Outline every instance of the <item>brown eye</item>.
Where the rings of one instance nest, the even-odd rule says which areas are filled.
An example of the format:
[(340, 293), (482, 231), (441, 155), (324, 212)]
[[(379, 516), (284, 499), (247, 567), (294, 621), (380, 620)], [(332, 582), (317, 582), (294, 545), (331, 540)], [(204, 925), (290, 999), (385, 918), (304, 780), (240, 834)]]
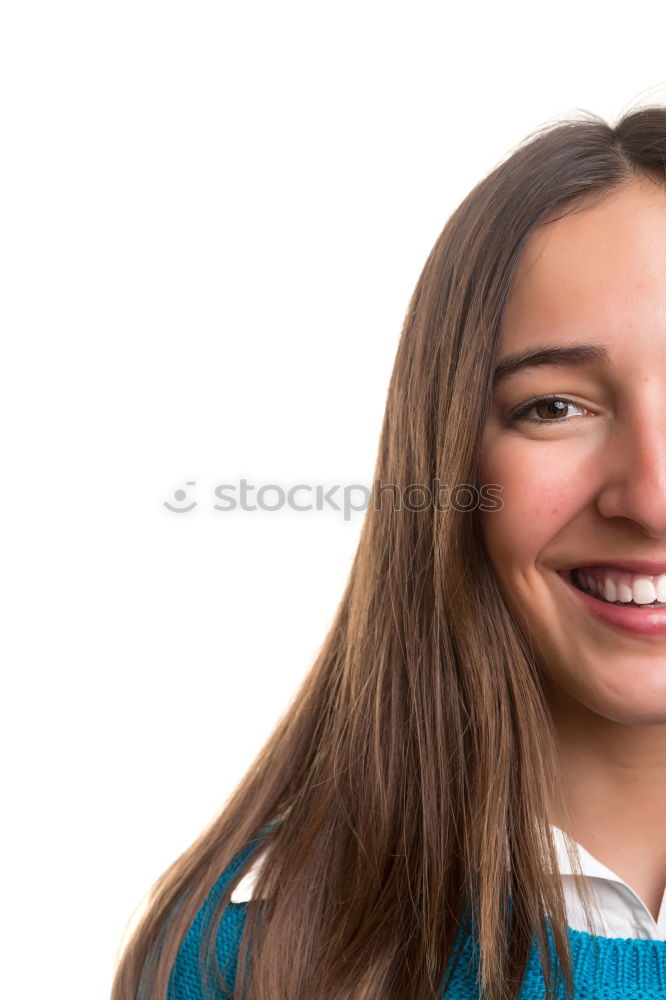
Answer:
[[(584, 411), (583, 407), (566, 398), (553, 395), (547, 395), (533, 399), (523, 404), (506, 419), (506, 425), (521, 420), (539, 424), (556, 423), (562, 423), (569, 418), (566, 413), (569, 407)], [(533, 410), (537, 412), (538, 416), (527, 416)]]
[(558, 418), (566, 415), (567, 408), (570, 404), (563, 400), (549, 400), (551, 401), (537, 403), (532, 407), (543, 419), (548, 420), (551, 418)]

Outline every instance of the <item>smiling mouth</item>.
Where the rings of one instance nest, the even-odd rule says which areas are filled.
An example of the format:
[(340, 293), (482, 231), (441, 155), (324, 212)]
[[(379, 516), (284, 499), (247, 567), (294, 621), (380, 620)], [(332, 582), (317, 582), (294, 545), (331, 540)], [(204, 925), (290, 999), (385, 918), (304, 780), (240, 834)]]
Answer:
[(582, 580), (577, 569), (559, 573), (559, 574), (578, 590), (585, 594), (589, 597), (602, 603), (614, 606), (653, 609), (666, 607), (666, 602), (662, 602), (655, 600), (648, 603), (639, 603), (633, 600), (626, 601), (614, 600), (608, 600), (603, 594), (589, 588)]

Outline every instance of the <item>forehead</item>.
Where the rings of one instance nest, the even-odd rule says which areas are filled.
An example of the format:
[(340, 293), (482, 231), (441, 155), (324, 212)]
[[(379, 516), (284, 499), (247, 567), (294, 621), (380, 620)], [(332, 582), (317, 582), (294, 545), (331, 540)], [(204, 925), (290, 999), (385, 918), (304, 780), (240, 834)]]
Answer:
[(563, 342), (596, 333), (605, 340), (610, 335), (626, 336), (637, 330), (658, 332), (666, 345), (666, 186), (641, 178), (632, 180), (611, 193), (579, 205), (572, 213), (562, 216), (563, 209), (557, 210), (531, 234), (521, 254), (505, 312), (501, 338), (503, 350), (521, 349), (536, 340), (557, 338)]

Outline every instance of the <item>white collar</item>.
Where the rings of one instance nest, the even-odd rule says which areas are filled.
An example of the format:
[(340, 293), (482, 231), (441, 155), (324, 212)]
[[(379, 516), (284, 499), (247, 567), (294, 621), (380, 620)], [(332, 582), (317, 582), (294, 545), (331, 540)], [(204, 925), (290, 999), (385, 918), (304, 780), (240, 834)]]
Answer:
[[(566, 849), (563, 831), (558, 827), (552, 826), (566, 906), (568, 923), (571, 928), (607, 937), (666, 939), (666, 889), (663, 897), (658, 919), (655, 921), (647, 906), (633, 889), (617, 874), (592, 855), (581, 845), (575, 842), (579, 852), (582, 873), (590, 879), (592, 902), (596, 905), (591, 928), (587, 923), (573, 872)], [(260, 852), (231, 895), (231, 903), (243, 903), (250, 899), (263, 862), (264, 852)]]

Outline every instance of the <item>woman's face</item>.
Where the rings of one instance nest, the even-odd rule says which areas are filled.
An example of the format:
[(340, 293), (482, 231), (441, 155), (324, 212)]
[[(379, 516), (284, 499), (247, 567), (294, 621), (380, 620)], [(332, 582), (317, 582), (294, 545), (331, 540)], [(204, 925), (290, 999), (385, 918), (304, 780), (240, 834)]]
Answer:
[[(638, 178), (586, 209), (538, 228), (525, 245), (502, 326), (498, 360), (540, 347), (568, 348), (585, 345), (606, 350), (606, 361), (592, 350), (588, 358), (521, 368), (496, 384), (481, 448), (480, 483), (501, 484), (502, 509), (480, 514), (487, 550), (505, 598), (528, 629), (550, 697), (579, 715), (581, 707), (620, 723), (666, 722), (666, 608), (649, 610), (633, 603), (654, 599), (655, 591), (666, 602), (666, 189)], [(573, 567), (597, 567), (607, 564), (589, 575), (596, 593), (581, 594), (565, 576)], [(547, 393), (557, 398), (529, 408), (522, 418), (509, 419), (520, 405)], [(629, 569), (618, 564), (639, 561), (657, 564)]]

